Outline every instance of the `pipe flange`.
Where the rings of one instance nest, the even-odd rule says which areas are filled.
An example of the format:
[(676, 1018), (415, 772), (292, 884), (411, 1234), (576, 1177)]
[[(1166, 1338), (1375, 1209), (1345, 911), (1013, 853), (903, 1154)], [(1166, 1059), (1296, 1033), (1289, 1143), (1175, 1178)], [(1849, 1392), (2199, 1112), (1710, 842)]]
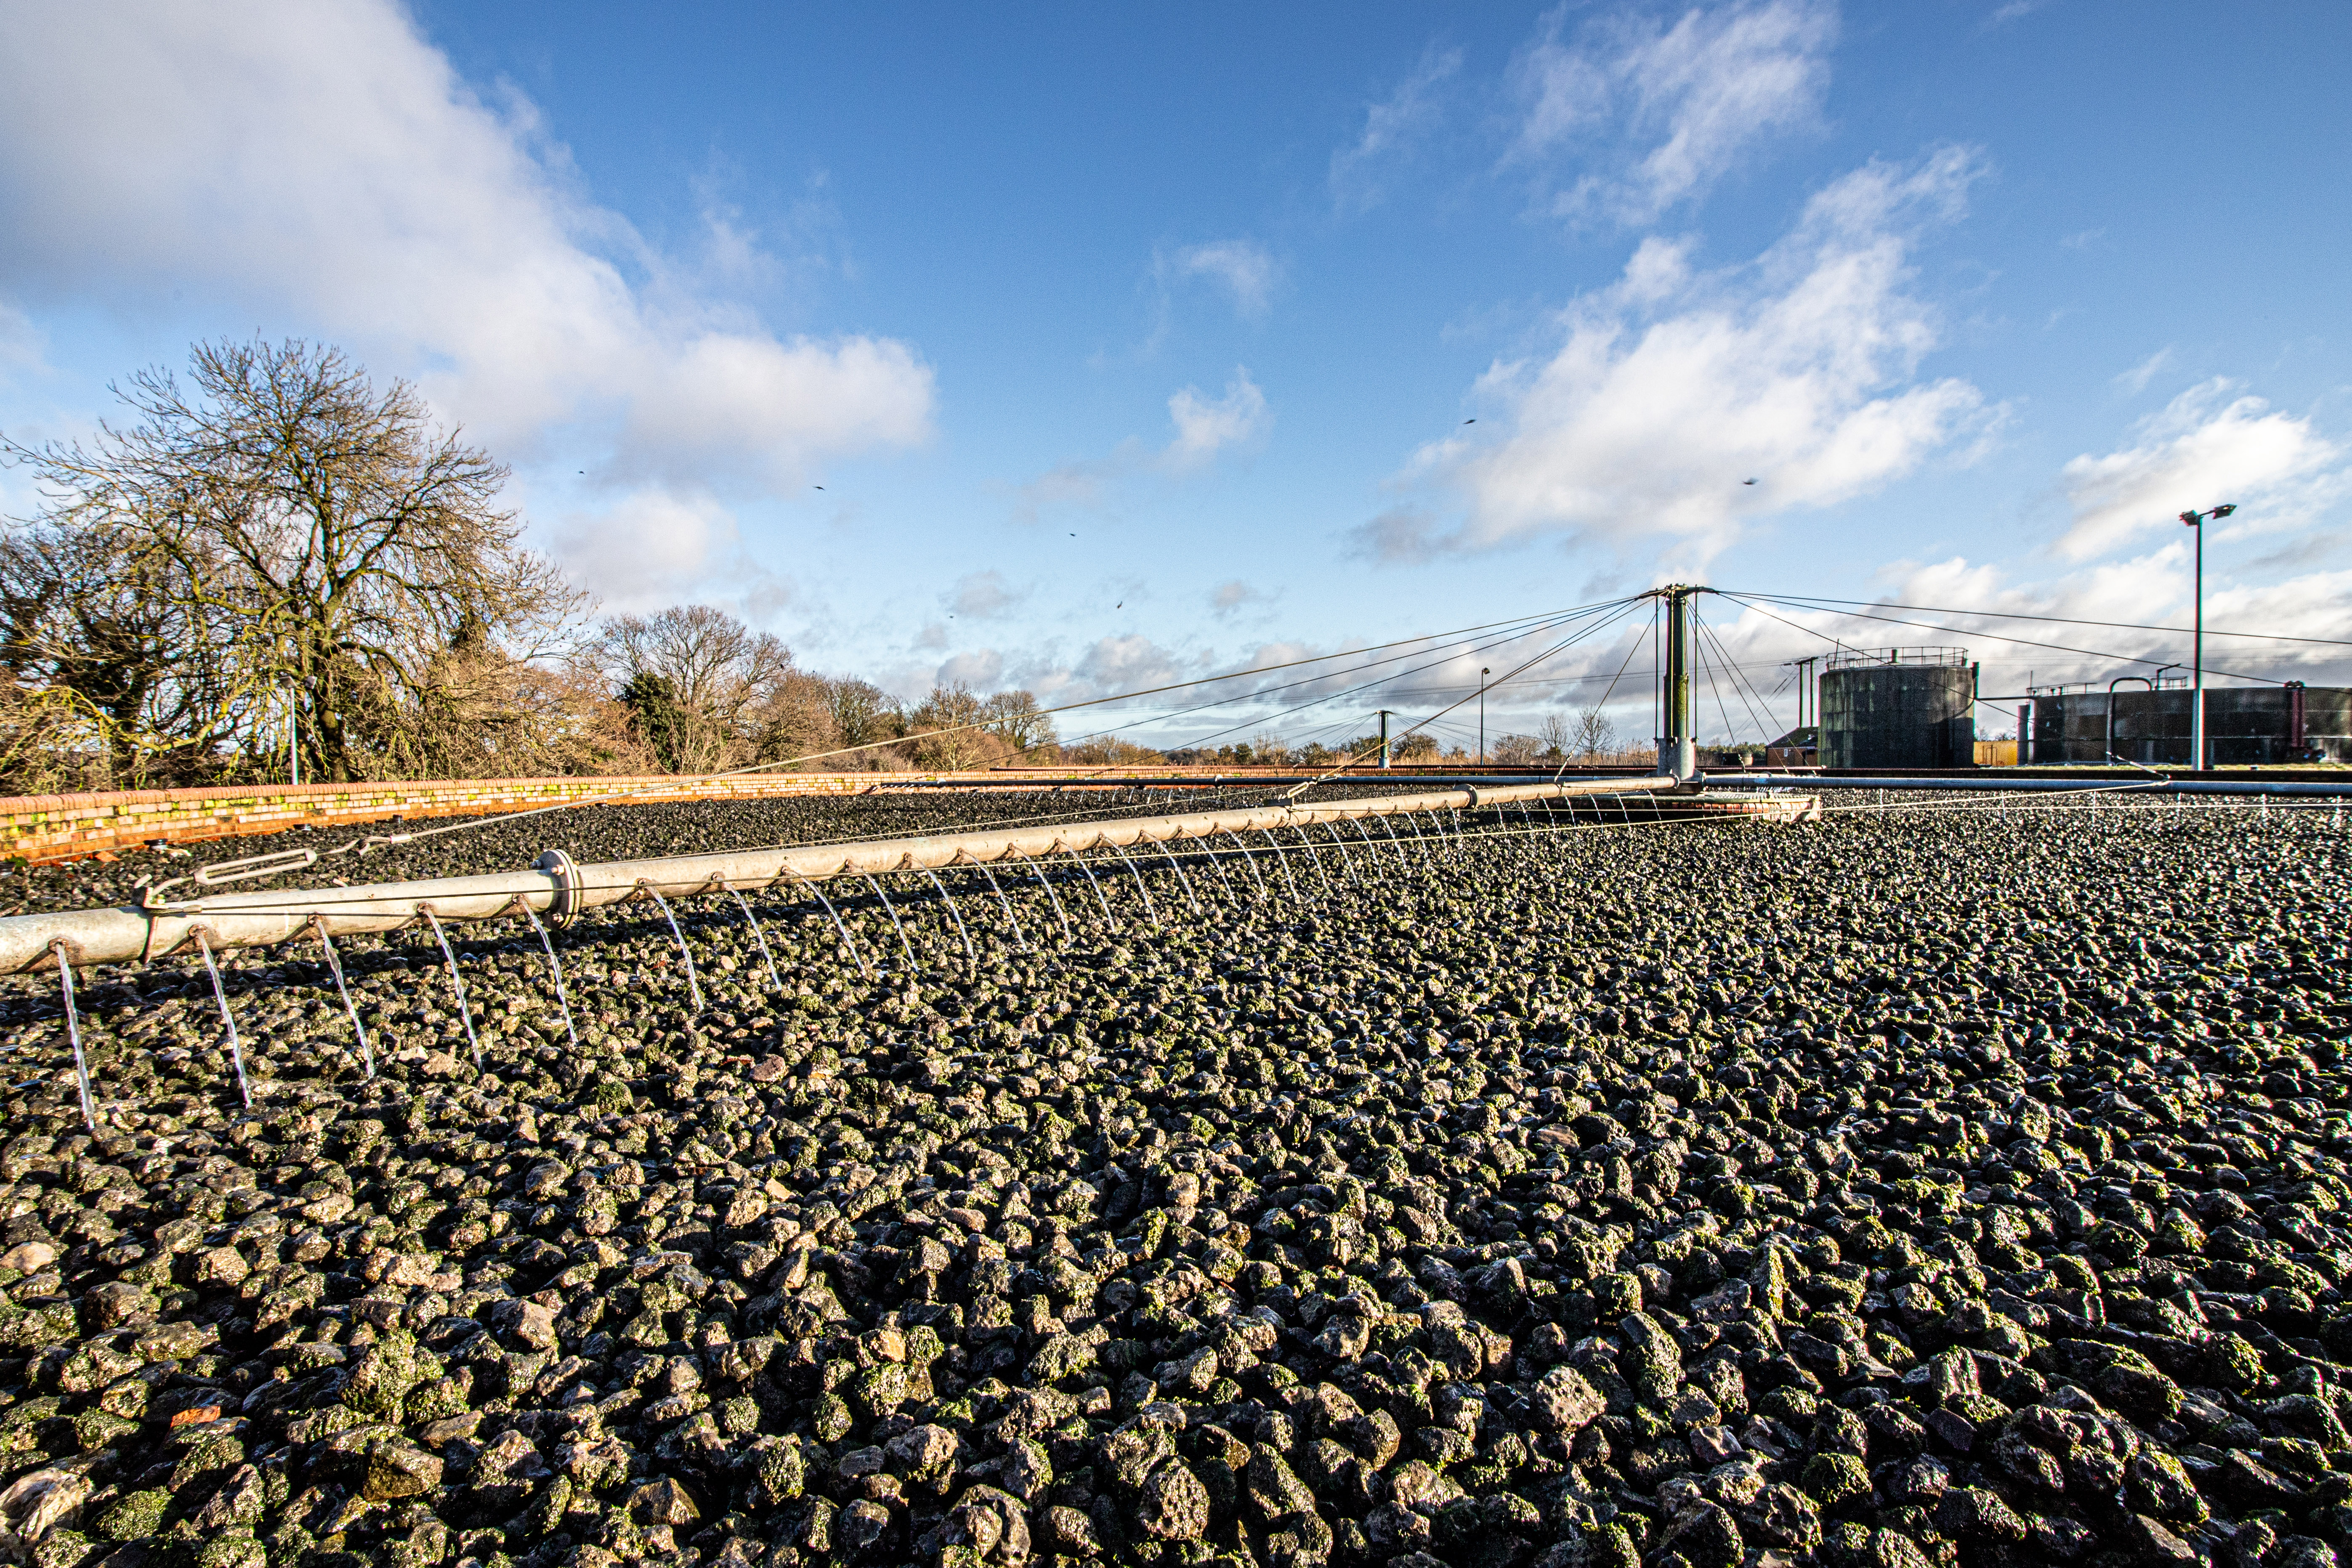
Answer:
[(559, 849), (544, 851), (533, 867), (554, 879), (555, 886), (547, 912), (551, 924), (562, 926), (584, 909), (584, 886), (579, 868), (566, 853)]

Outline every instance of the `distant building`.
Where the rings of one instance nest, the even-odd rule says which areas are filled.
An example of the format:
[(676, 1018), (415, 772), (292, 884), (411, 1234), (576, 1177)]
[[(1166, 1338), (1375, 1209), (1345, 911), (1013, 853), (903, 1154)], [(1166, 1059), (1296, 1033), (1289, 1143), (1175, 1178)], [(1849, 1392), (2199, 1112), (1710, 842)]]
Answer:
[(1818, 727), (1808, 726), (1792, 730), (1767, 745), (1764, 761), (1770, 766), (1813, 766), (1818, 764)]
[[(2112, 688), (2059, 689), (2034, 692), (2020, 732), (2030, 737), (2020, 762), (2039, 764), (2122, 763), (2190, 766), (2191, 689), (2178, 686), (2154, 690), (2118, 685)], [(2352, 762), (2352, 688), (2312, 688), (2293, 682), (2282, 687), (2209, 687), (2205, 692), (2209, 763), (2213, 766), (2275, 765), (2301, 762)]]

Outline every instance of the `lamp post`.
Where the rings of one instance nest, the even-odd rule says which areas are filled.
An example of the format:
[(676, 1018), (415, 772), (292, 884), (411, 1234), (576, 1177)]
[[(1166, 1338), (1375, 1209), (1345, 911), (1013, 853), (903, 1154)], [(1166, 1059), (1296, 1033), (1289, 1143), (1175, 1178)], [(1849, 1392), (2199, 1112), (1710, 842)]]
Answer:
[(1485, 702), (1486, 701), (1486, 679), (1491, 672), (1490, 668), (1482, 666), (1479, 699), (1479, 763), (1483, 766), (1486, 761)]
[(2195, 537), (2194, 561), (2191, 733), (2191, 771), (2207, 771), (2201, 654), (2202, 617), (2201, 591), (2202, 525), (2207, 521), (2226, 518), (2235, 512), (2235, 503), (2218, 505), (2204, 511), (2189, 510), (2179, 514), (2180, 521), (2193, 531)]

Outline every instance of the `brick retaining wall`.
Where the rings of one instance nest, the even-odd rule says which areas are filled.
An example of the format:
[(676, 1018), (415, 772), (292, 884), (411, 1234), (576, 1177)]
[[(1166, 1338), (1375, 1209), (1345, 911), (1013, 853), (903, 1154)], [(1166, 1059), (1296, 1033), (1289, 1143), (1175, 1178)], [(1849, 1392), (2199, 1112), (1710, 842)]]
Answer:
[(235, 786), (0, 798), (0, 855), (40, 863), (67, 860), (150, 844), (278, 832), (302, 825), (357, 824), (389, 819), (480, 815), (631, 795), (637, 801), (741, 799), (861, 793), (887, 783), (934, 782), (1005, 783), (986, 773), (772, 773), (716, 778), (690, 776), (546, 778)]
[[(303, 825), (359, 824), (390, 819), (483, 815), (629, 795), (634, 803), (858, 794), (892, 786), (952, 784), (997, 789), (1103, 788), (1167, 780), (1201, 781), (1202, 770), (1173, 766), (1014, 767), (967, 772), (772, 773), (721, 777), (675, 775), (382, 782), (299, 785), (250, 785), (0, 798), (0, 856), (41, 863), (66, 861), (150, 844), (275, 833)], [(1230, 784), (1271, 783), (1303, 776), (1287, 768), (1224, 768), (1214, 776)], [(1421, 773), (1452, 769), (1398, 767), (1385, 780), (1402, 784)], [(1529, 778), (1549, 776), (1545, 769), (1534, 769)]]

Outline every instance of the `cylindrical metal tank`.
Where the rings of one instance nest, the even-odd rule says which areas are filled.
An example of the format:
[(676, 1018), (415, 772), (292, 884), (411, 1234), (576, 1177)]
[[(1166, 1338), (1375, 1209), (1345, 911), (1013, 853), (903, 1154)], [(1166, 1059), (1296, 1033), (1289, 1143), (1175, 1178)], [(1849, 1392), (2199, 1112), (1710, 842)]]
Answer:
[(1829, 658), (1820, 686), (1820, 764), (1826, 768), (1951, 768), (1973, 765), (1975, 676), (1964, 647), (1916, 647), (1873, 650), (1843, 650)]

